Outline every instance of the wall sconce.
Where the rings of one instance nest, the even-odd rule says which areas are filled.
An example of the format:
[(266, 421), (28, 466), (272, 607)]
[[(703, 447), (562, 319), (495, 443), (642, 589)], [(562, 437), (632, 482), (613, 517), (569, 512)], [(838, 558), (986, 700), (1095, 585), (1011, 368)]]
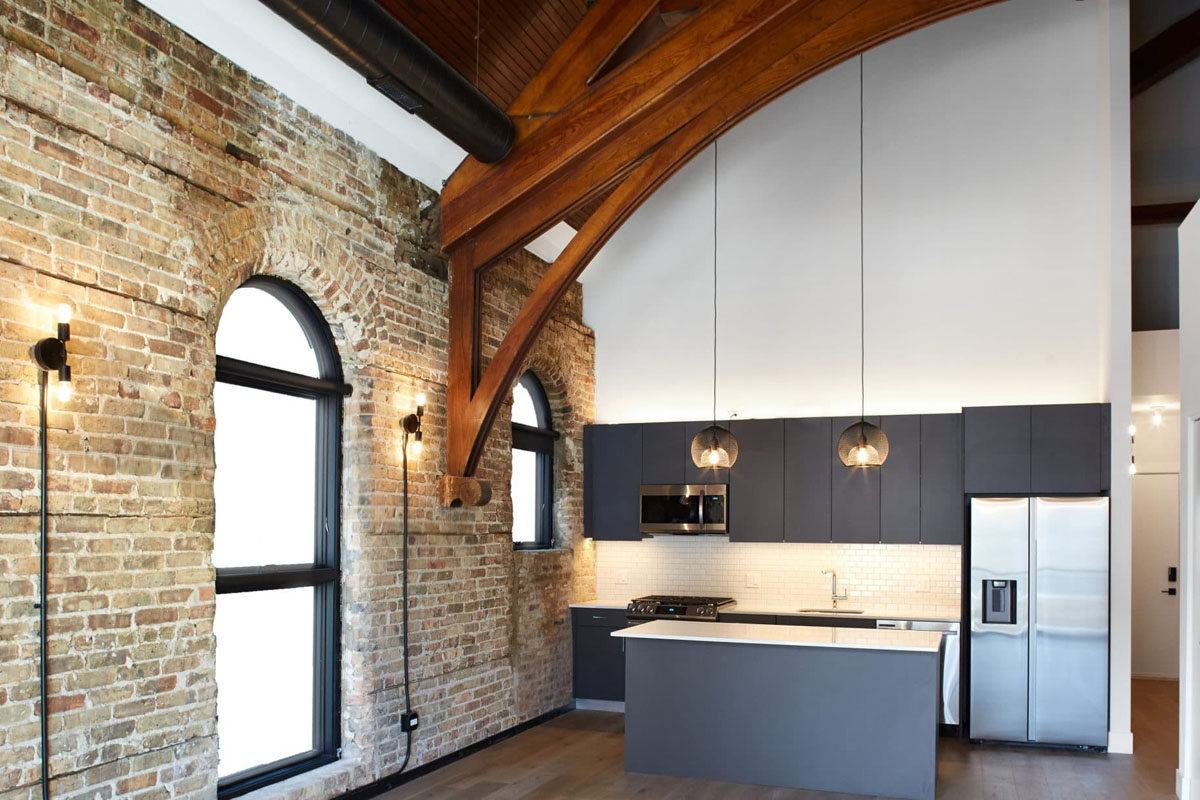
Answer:
[(416, 412), (408, 415), (402, 420), (403, 442), (403, 448), (407, 458), (409, 437), (413, 437), (412, 448), (412, 454), (419, 457), (423, 451), (422, 434), (422, 421), (426, 399), (425, 393), (418, 393), (416, 400), (417, 405)]
[(1163, 420), (1163, 408), (1155, 406), (1152, 409), (1151, 423), (1153, 427), (1161, 427)]
[(42, 798), (48, 800), (50, 775), (49, 760), (48, 652), (47, 633), (48, 586), (48, 442), (47, 397), (48, 374), (52, 371), (59, 373), (55, 397), (63, 404), (71, 399), (71, 368), (67, 362), (66, 343), (70, 338), (71, 307), (65, 303), (58, 306), (56, 336), (43, 338), (31, 347), (31, 355), (39, 370), (39, 442), (40, 496), (39, 575), (39, 598), (36, 604), (39, 615), (39, 676), (41, 709), (40, 720), (40, 763)]
[(57, 308), (57, 331), (55, 337), (47, 337), (37, 342), (31, 349), (32, 356), (36, 364), (43, 372), (43, 381), (46, 373), (53, 371), (58, 372), (58, 382), (56, 390), (56, 397), (61, 402), (69, 402), (71, 395), (71, 368), (67, 361), (66, 343), (70, 338), (71, 307), (64, 303)]
[(1136, 426), (1132, 424), (1129, 427), (1131, 451), (1130, 463), (1128, 469), (1130, 475), (1133, 476), (1137, 474), (1137, 469), (1135, 457), (1133, 450), (1135, 443)]

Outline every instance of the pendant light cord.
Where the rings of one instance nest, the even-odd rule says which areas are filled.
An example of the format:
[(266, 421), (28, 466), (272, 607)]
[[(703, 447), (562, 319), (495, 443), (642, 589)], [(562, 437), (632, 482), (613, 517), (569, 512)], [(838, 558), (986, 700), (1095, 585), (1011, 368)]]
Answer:
[(714, 152), (714, 193), (713, 218), (713, 353), (713, 425), (716, 426), (717, 392), (717, 292), (718, 288), (717, 281), (717, 199), (718, 177), (718, 143), (715, 139), (713, 144)]
[(859, 166), (860, 190), (860, 344), (860, 417), (865, 420), (865, 290), (864, 221), (864, 98), (863, 65), (864, 56), (860, 53), (860, 118), (859, 122), (860, 146), (860, 162)]

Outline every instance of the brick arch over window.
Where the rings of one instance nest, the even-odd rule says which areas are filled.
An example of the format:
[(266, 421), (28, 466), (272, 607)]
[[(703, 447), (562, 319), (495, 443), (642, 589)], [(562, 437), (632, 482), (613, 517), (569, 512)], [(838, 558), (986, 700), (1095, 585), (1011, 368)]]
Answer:
[(237, 209), (204, 229), (196, 238), (188, 262), (189, 276), (198, 296), (207, 298), (201, 310), (213, 335), (222, 309), (234, 291), (253, 275), (269, 275), (287, 280), (309, 296), (321, 311), (331, 329), (348, 378), (360, 361), (355, 355), (364, 351), (381, 333), (383, 317), (378, 305), (378, 277), (371, 274), (354, 254), (351, 243), (342, 233), (315, 217), (275, 203), (258, 203)]

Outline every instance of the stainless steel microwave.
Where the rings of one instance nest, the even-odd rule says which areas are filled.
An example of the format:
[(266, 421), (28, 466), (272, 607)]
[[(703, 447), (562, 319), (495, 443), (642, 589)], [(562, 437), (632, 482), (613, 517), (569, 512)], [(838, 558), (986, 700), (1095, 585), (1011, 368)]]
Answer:
[(727, 534), (727, 486), (723, 484), (700, 485), (696, 484), (680, 484), (666, 485), (641, 485), (640, 496), (640, 532), (647, 534)]

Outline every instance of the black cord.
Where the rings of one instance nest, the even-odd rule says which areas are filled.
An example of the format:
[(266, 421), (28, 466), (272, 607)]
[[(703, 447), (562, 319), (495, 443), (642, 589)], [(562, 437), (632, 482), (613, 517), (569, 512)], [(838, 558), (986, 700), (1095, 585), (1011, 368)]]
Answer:
[[(409, 535), (408, 524), (408, 460), (407, 451), (409, 435), (405, 429), (402, 435), (402, 572), (402, 641), (404, 698), (406, 715), (411, 715), (409, 660), (408, 544)], [(404, 758), (398, 772), (402, 773), (409, 764), (412, 748), (412, 730), (410, 725), (406, 731), (406, 746)]]
[(864, 56), (860, 54), (860, 158), (860, 293), (860, 417), (865, 420), (865, 296), (864, 215), (864, 103), (863, 63)]
[(40, 617), (39, 642), (40, 699), (41, 703), (40, 723), (41, 753), (41, 792), (43, 800), (49, 800), (48, 698), (47, 632), (47, 566), (48, 522), (47, 507), (48, 495), (47, 392), (48, 374), (46, 370), (39, 370), (39, 390), (40, 398), (39, 421), (40, 466), (40, 599), (38, 604)]
[(717, 199), (718, 177), (718, 141), (714, 140), (713, 146), (714, 152), (714, 187), (713, 222), (713, 355), (713, 425), (716, 426), (717, 422), (716, 410), (717, 406), (717, 294), (718, 289), (717, 280), (717, 267), (718, 263), (717, 246)]

